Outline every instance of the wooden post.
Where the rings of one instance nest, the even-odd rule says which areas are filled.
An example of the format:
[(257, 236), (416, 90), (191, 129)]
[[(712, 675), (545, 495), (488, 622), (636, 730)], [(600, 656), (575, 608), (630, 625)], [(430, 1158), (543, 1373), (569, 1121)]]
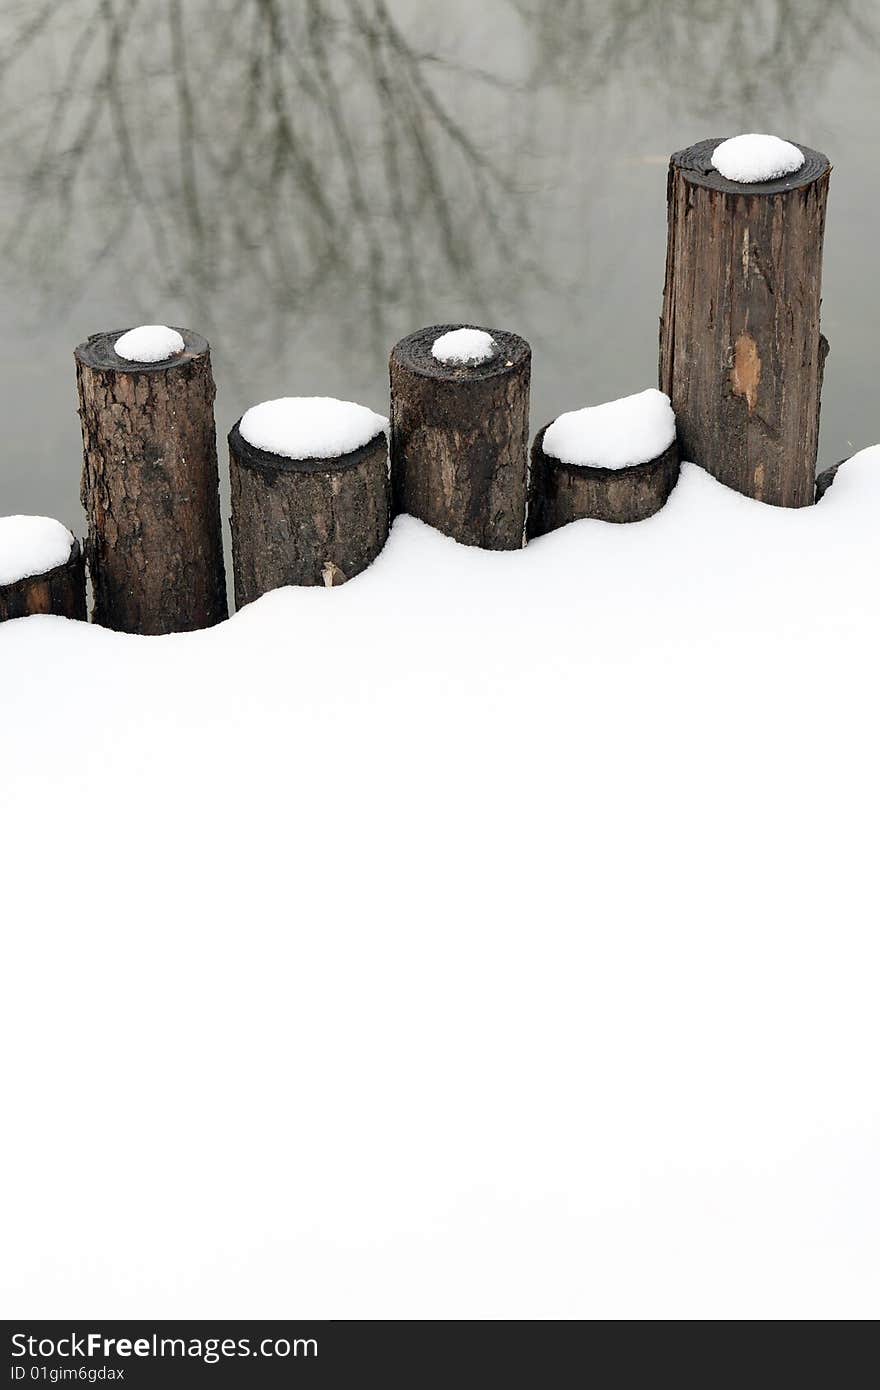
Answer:
[(805, 161), (796, 174), (750, 185), (725, 179), (710, 163), (719, 140), (710, 138), (672, 156), (668, 179), (668, 242), (660, 344), (660, 388), (670, 396), (678, 424), (681, 457), (696, 462), (728, 486), (765, 502), (797, 508), (814, 500), (821, 386), (827, 344), (820, 332), (821, 263), (830, 163), (823, 154), (799, 145)]
[(0, 622), (40, 614), (52, 614), (78, 620), (86, 620), (85, 570), (83, 554), (78, 540), (72, 537), (69, 555), (66, 561), (42, 573), (31, 575), (0, 585)]
[(434, 342), (457, 324), (425, 328), (399, 341), (391, 353), (391, 452), (395, 510), (410, 513), (465, 544), (491, 549), (520, 549), (525, 542), (531, 350), (527, 342), (513, 333), (490, 330), (498, 350), (491, 359), (472, 365), (443, 363), (431, 355)]
[(113, 346), (120, 333), (97, 333), (75, 350), (84, 452), (81, 498), (88, 518), (87, 554), (94, 592), (94, 621), (125, 632), (158, 634), (206, 628), (227, 617), (213, 404), (215, 392), (208, 343), (201, 335), (182, 329), (184, 352), (156, 363), (134, 362), (118, 357)]
[(539, 431), (532, 445), (527, 533), (529, 539), (545, 534), (576, 520), (590, 518), (616, 523), (636, 522), (647, 518), (663, 507), (678, 479), (679, 465), (677, 445), (675, 441), (655, 459), (615, 469), (567, 463), (544, 453), (543, 443), (549, 424)]
[(242, 437), (239, 420), (229, 434), (233, 562), (236, 606), (240, 608), (266, 592), (287, 585), (336, 586), (362, 572), (380, 553), (389, 533), (391, 505), (387, 436), (383, 430), (363, 446), (334, 458), (293, 459), (257, 448)]

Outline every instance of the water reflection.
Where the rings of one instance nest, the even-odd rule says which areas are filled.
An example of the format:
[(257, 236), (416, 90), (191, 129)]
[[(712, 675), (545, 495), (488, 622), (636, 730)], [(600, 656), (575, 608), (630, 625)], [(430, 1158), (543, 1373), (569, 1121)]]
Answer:
[[(672, 4), (646, 0), (504, 0), (496, 8), (523, 59), (482, 66), (445, 32), (444, 53), (420, 47), (418, 6), (364, 0), (76, 0), (72, 4), (22, 8), (2, 47), (0, 75), (22, 72), (32, 119), (25, 131), (12, 118), (6, 156), (18, 164), (17, 195), (6, 206), (3, 246), (48, 288), (78, 296), (95, 268), (111, 255), (123, 282), (138, 285), (146, 303), (184, 295), (206, 313), (217, 293), (233, 294), (242, 313), (251, 299), (285, 312), (309, 305), (342, 279), (349, 288), (352, 322), (383, 337), (388, 307), (403, 302), (413, 323), (428, 311), (438, 283), (457, 282), (479, 313), (488, 311), (497, 277), (554, 275), (539, 255), (528, 191), (537, 153), (552, 166), (553, 154), (540, 147), (542, 111), (536, 100), (522, 142), (497, 138), (512, 109), (550, 89), (593, 93), (631, 68), (666, 88), (672, 73), (684, 77), (688, 102), (715, 112), (721, 105), (754, 106), (769, 83), (776, 93), (793, 92), (815, 56), (849, 45), (876, 45), (876, 32), (861, 0), (742, 0), (734, 6), (687, 0)], [(35, 100), (31, 84), (49, 66), (49, 104)]]
[[(126, 0), (5, 0), (0, 28), (0, 273), (7, 305), (45, 351), (66, 363), (69, 346), (95, 327), (158, 318), (197, 325), (223, 350), (231, 414), (256, 396), (295, 388), (353, 394), (381, 405), (389, 344), (418, 323), (461, 316), (506, 323), (534, 341), (536, 424), (562, 408), (639, 388), (654, 379), (664, 236), (664, 166), (669, 150), (705, 134), (764, 126), (823, 147), (832, 121), (868, 130), (880, 15), (871, 0), (608, 0), (443, 0)], [(69, 380), (31, 382), (12, 355), (11, 410), (39, 388), (43, 418), (58, 421), (53, 448), (75, 451)], [(843, 435), (829, 450), (839, 458), (855, 430), (851, 402), (836, 426), (834, 381), (841, 348), (833, 334), (823, 419)], [(846, 272), (855, 276), (859, 253), (849, 246)], [(17, 494), (13, 505), (34, 506), (32, 496)]]
[[(148, 303), (159, 292), (203, 304), (220, 291), (286, 312), (310, 304), (342, 276), (356, 295), (350, 307), (355, 322), (382, 335), (387, 307), (403, 300), (416, 319), (438, 278), (455, 277), (479, 309), (486, 306), (493, 262), (531, 269), (510, 169), (475, 137), (469, 122), (440, 97), (429, 73), (436, 59), (415, 49), (382, 0), (243, 0), (222, 4), (97, 0), (81, 3), (38, 141), (34, 142), (4, 238), (5, 255), (22, 255), (50, 289), (60, 269), (69, 295), (79, 294), (95, 265), (112, 255), (125, 282), (141, 282)], [(13, 34), (2, 55), (6, 68), (23, 60), (44, 35), (52, 7), (48, 5)], [(445, 64), (464, 84), (502, 90), (505, 84), (462, 63)]]
[(837, 57), (861, 46), (876, 54), (878, 41), (876, 6), (867, 0), (738, 0), (734, 5), (711, 0), (612, 0), (559, 0), (546, 5), (526, 0), (512, 0), (533, 34), (535, 47), (532, 81), (545, 84), (562, 83), (584, 92), (609, 80), (619, 81), (623, 67), (637, 67), (646, 83), (662, 87), (670, 99), (685, 102), (689, 109), (711, 118), (727, 106), (747, 112), (784, 98), (794, 102), (816, 62), (827, 72)]

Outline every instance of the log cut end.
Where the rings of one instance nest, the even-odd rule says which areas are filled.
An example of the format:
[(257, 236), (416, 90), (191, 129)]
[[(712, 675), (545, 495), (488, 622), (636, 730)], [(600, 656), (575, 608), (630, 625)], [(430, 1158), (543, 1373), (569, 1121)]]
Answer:
[(131, 360), (120, 356), (115, 349), (115, 343), (131, 330), (122, 329), (94, 334), (75, 348), (75, 358), (78, 364), (93, 371), (138, 374), (152, 374), (163, 373), (199, 359), (207, 359), (210, 351), (208, 342), (203, 336), (188, 329), (178, 327), (175, 331), (183, 339), (184, 350), (161, 360), (148, 362)]
[[(531, 360), (531, 348), (527, 341), (515, 334), (504, 330), (477, 328), (471, 325), (447, 324), (426, 327), (401, 339), (392, 350), (391, 363), (411, 372), (438, 382), (463, 383), (482, 382), (520, 368)], [(492, 356), (469, 362), (445, 360), (434, 355), (433, 349), (438, 340), (459, 333), (463, 328), (473, 334), (487, 335), (494, 342), (496, 350)]]
[(726, 136), (703, 140), (671, 155), (670, 170), (677, 171), (686, 182), (692, 185), (730, 194), (767, 197), (806, 187), (830, 173), (831, 165), (826, 155), (796, 142), (791, 142), (805, 157), (799, 169), (782, 177), (753, 183), (746, 183), (724, 177), (712, 164), (712, 157), (716, 148), (726, 141)]

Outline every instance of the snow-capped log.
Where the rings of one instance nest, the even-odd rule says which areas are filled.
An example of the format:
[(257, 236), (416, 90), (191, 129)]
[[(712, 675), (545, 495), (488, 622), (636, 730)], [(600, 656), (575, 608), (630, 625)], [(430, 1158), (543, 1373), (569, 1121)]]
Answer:
[(86, 618), (85, 571), (83, 554), (79, 542), (61, 523), (45, 517), (10, 516), (0, 518), (0, 622), (40, 614), (50, 614), (81, 620)]
[(547, 533), (576, 520), (589, 518), (618, 523), (636, 522), (655, 514), (665, 503), (679, 476), (679, 463), (674, 416), (667, 396), (653, 388), (639, 394), (564, 414), (539, 431), (532, 446), (527, 531), (530, 539)]
[(229, 433), (232, 540), (235, 598), (238, 609), (268, 591), (288, 585), (335, 587), (362, 572), (382, 550), (388, 535), (391, 516), (391, 490), (388, 461), (388, 420), (358, 404), (320, 397), (267, 401), (245, 413)]
[[(208, 341), (194, 332), (152, 325), (123, 336), (119, 331), (93, 335), (75, 351), (84, 455), (81, 496), (88, 518), (87, 556), (94, 592), (93, 620), (107, 627), (133, 633), (158, 634), (206, 628), (227, 617), (213, 402), (215, 394)], [(162, 340), (171, 356), (156, 358)], [(138, 356), (120, 357), (116, 344)]]
[(464, 544), (499, 550), (520, 548), (524, 544), (528, 462), (528, 433), (531, 350), (527, 342), (511, 332), (442, 325), (423, 329), (400, 340), (391, 353), (391, 453), (395, 511), (410, 513)]
[(777, 505), (799, 507), (814, 502), (821, 385), (828, 344), (820, 332), (822, 250), (830, 165), (825, 155), (800, 145), (803, 162), (779, 160), (780, 140), (751, 135), (731, 143), (717, 161), (737, 178), (726, 178), (712, 162), (721, 141), (710, 138), (671, 156), (668, 180), (668, 241), (660, 342), (660, 388), (670, 396), (677, 420), (681, 457), (697, 462), (722, 482), (747, 495)]

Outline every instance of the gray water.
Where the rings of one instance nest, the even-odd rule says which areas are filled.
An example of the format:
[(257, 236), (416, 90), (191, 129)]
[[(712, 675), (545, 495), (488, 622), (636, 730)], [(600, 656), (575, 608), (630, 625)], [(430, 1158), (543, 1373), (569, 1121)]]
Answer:
[(0, 512), (49, 512), (80, 531), (79, 454), (72, 348), (91, 332), (152, 321), (192, 326), (212, 341), (220, 438), (254, 401), (284, 394), (336, 394), (387, 411), (387, 355), (396, 338), (426, 323), (465, 320), (518, 331), (534, 346), (532, 429), (561, 411), (656, 384), (658, 319), (664, 266), (666, 166), (670, 152), (702, 138), (762, 129), (824, 150), (834, 163), (826, 240), (823, 328), (832, 345), (825, 376), (820, 466), (879, 439), (877, 237), (879, 203), (880, 3), (860, 0), (443, 0), (1, 0), (0, 27), (0, 280), (3, 309), (0, 369), (4, 433)]

